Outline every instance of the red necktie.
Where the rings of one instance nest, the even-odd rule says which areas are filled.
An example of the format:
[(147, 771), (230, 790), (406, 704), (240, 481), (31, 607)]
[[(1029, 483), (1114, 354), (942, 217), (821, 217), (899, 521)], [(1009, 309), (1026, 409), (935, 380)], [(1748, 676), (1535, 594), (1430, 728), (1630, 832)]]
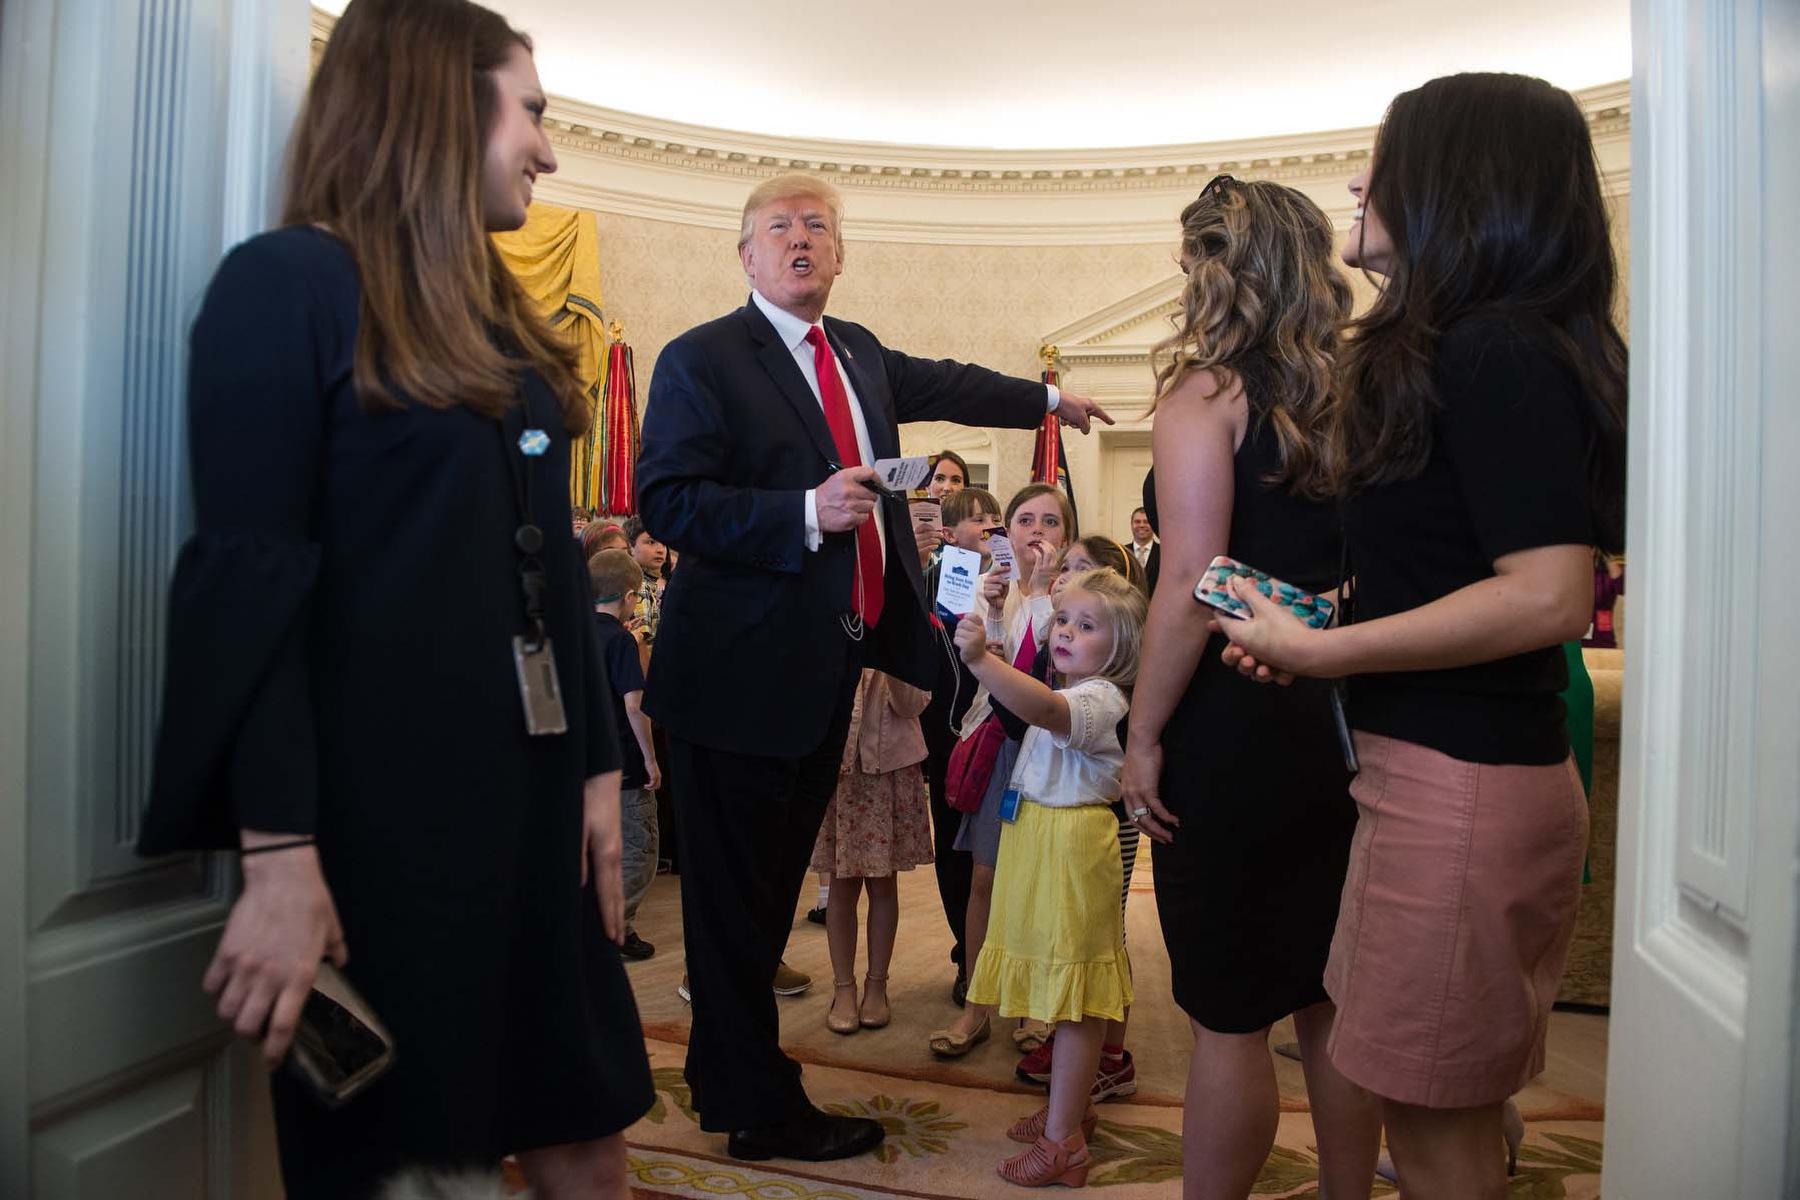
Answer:
[[(834, 357), (820, 327), (812, 326), (805, 339), (813, 346), (815, 369), (823, 410), (834, 439), (841, 467), (862, 465), (847, 394), (837, 369)], [(883, 561), (879, 536), (875, 523), (880, 518), (877, 513), (856, 528), (857, 558), (856, 585), (852, 593), (855, 610), (865, 625), (872, 627), (878, 623), (884, 604)]]

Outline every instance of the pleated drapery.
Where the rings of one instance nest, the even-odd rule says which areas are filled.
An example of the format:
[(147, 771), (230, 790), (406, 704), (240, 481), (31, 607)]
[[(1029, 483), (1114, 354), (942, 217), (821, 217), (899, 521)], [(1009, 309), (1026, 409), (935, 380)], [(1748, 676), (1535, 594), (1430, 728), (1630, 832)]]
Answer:
[(610, 348), (601, 300), (597, 219), (591, 212), (533, 203), (521, 230), (493, 235), (494, 245), (548, 323), (570, 340), (577, 353), (577, 373), (590, 409), (589, 431), (572, 446), (570, 480), (571, 504), (602, 513), (625, 515), (635, 512), (633, 480), (638, 447), (638, 427), (630, 350), (619, 341), (623, 328), (614, 322)]

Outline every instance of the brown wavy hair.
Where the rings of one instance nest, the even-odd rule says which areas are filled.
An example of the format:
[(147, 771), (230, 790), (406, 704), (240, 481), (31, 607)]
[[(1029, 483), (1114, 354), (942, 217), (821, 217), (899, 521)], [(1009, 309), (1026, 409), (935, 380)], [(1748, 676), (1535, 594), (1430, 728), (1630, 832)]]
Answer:
[(1334, 490), (1344, 493), (1419, 475), (1431, 456), (1434, 417), (1443, 405), (1430, 376), (1439, 341), (1454, 324), (1469, 317), (1494, 317), (1545, 342), (1579, 384), (1592, 517), (1602, 549), (1623, 545), (1627, 351), (1614, 319), (1617, 273), (1595, 153), (1586, 120), (1572, 95), (1539, 79), (1521, 75), (1472, 73), (1437, 78), (1394, 99), (1378, 133), (1365, 200), (1387, 230), (1394, 246), (1391, 270), (1373, 306), (1347, 331), (1328, 453)]
[(1176, 332), (1151, 350), (1156, 386), (1150, 412), (1193, 371), (1210, 370), (1217, 381), (1214, 397), (1241, 380), (1252, 355), (1264, 356), (1272, 370), (1255, 372), (1265, 394), (1254, 397), (1256, 418), (1274, 424), (1282, 468), (1271, 481), (1308, 494), (1323, 491), (1322, 449), (1339, 330), (1352, 311), (1352, 292), (1336, 261), (1332, 223), (1315, 203), (1294, 189), (1266, 181), (1245, 182), (1221, 176), (1181, 212), (1181, 254), (1188, 273), (1179, 312), (1171, 318)]
[(313, 79), (290, 145), (281, 223), (323, 227), (347, 245), (361, 284), (360, 324), (354, 359), (354, 385), (361, 402), (371, 409), (403, 407), (400, 398), (435, 409), (463, 405), (494, 418), (515, 404), (522, 370), (537, 369), (557, 397), (567, 431), (579, 435), (588, 426), (572, 348), (548, 329), (486, 235), (481, 194), (484, 148), (499, 111), (495, 72), (517, 46), (531, 51), (531, 42), (496, 13), (466, 0), (353, 0), (336, 24)]

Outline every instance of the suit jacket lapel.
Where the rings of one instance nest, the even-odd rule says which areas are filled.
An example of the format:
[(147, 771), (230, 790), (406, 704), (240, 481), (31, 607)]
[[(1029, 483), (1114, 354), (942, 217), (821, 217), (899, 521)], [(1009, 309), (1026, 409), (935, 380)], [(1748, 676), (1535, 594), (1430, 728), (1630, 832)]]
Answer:
[(826, 330), (829, 343), (848, 374), (862, 411), (872, 450), (877, 460), (899, 456), (897, 429), (884, 401), (885, 392), (878, 392), (872, 379), (861, 364), (850, 352), (839, 334), (827, 322)]
[(808, 386), (789, 348), (782, 343), (773, 326), (753, 303), (748, 303), (742, 311), (753, 340), (759, 343), (758, 359), (780, 392), (793, 408), (827, 462), (837, 463), (839, 454), (819, 401)]

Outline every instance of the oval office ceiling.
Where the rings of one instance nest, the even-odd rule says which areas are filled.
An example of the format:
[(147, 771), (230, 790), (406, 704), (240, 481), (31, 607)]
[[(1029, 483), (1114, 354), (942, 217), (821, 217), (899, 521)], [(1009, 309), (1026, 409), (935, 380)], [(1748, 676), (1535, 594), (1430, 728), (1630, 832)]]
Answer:
[[(1281, 135), (1374, 125), (1392, 95), (1435, 75), (1462, 70), (1510, 70), (1536, 74), (1571, 90), (1626, 79), (1631, 71), (1630, 0), (1514, 0), (1504, 5), (1458, 0), (1367, 0), (1354, 4), (1278, 0), (1233, 4), (1209, 0), (929, 0), (778, 4), (765, 0), (671, 0), (610, 4), (579, 0), (488, 0), (536, 41), (539, 74), (552, 95), (647, 116), (757, 134), (938, 146), (1023, 148), (1144, 146)], [(323, 0), (320, 9), (337, 16), (346, 0)]]

